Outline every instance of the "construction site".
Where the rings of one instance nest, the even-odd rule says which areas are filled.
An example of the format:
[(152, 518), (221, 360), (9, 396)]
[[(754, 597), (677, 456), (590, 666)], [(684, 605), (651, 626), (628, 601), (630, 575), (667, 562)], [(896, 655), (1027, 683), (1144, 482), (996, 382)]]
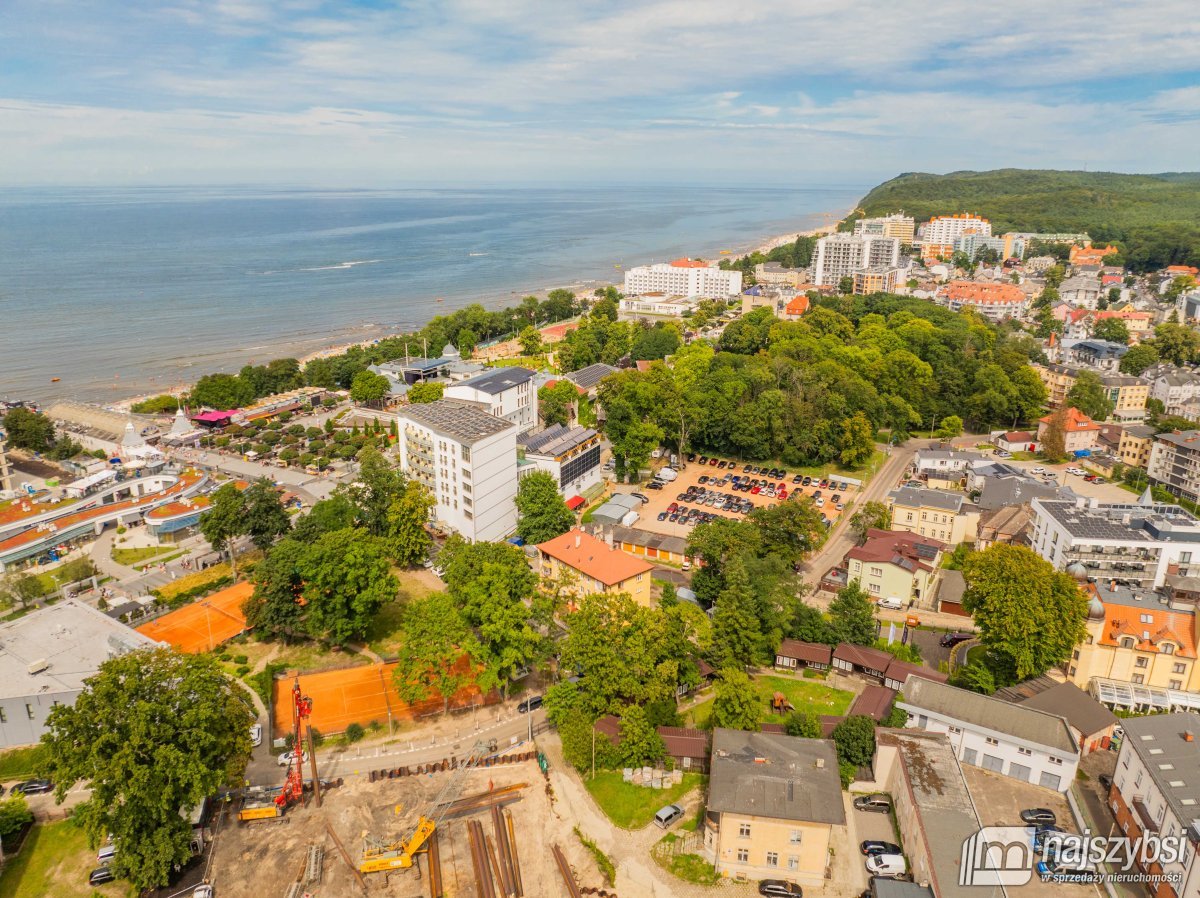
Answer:
[[(355, 895), (448, 898), (511, 898), (554, 896), (606, 895), (595, 861), (579, 842), (571, 825), (555, 810), (544, 758), (534, 749), (497, 753), (495, 743), (479, 742), (458, 754), (427, 764), (375, 770), (352, 780), (322, 781), (314, 754), (292, 751), (282, 786), (249, 788), (223, 805), (207, 863), (208, 878), (222, 898), (344, 898)], [(311, 745), (303, 723), (313, 714), (313, 701), (301, 692), (298, 679), (293, 686), (294, 745)]]

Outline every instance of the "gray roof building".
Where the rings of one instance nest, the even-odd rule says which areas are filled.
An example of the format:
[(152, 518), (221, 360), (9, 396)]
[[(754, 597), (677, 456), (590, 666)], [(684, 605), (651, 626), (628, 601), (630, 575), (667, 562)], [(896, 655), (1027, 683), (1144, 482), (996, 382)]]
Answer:
[(401, 416), (423, 424), (434, 431), (468, 443), (500, 433), (515, 426), (509, 422), (483, 411), (473, 403), (443, 399), (430, 403), (409, 404), (400, 412)]
[(591, 390), (605, 377), (618, 371), (615, 367), (601, 363), (597, 363), (567, 374), (564, 377), (584, 389)]
[(1085, 736), (1100, 733), (1115, 725), (1118, 719), (1110, 710), (1071, 682), (1058, 684), (1018, 702), (1023, 707), (1030, 708), (1059, 716), (1067, 720), (1068, 724)]
[(558, 456), (568, 452), (597, 436), (597, 430), (580, 426), (567, 427), (560, 424), (554, 424), (539, 432), (525, 435), (518, 438), (518, 445), (524, 448), (526, 453), (551, 456)]
[(987, 729), (997, 731), (1027, 742), (1069, 753), (1076, 753), (1077, 747), (1065, 720), (1056, 715), (1010, 703), (988, 696), (914, 676), (907, 680), (903, 690), (905, 709), (915, 714), (915, 709), (922, 709)]
[(1031, 478), (1006, 476), (985, 476), (983, 487), (975, 503), (984, 511), (991, 511), (1007, 507), (1030, 503), (1034, 498), (1055, 499), (1072, 499), (1075, 494), (1067, 488), (1052, 483), (1040, 482)]
[(1194, 775), (1200, 767), (1200, 714), (1189, 712), (1152, 715), (1127, 719), (1121, 722), (1125, 732), (1125, 742), (1138, 756), (1152, 780), (1178, 820), (1190, 823), (1192, 839), (1200, 839), (1200, 778)]
[(460, 382), (458, 386), (470, 387), (491, 395), (496, 395), (533, 379), (534, 374), (532, 370), (521, 367), (504, 367), (491, 369), (484, 373)]
[(887, 496), (894, 505), (935, 508), (948, 512), (956, 514), (961, 510), (966, 498), (964, 494), (935, 489), (921, 488), (905, 486), (892, 491)]
[(713, 731), (708, 807), (709, 813), (725, 813), (837, 825), (846, 824), (835, 746), (831, 741), (718, 728)]

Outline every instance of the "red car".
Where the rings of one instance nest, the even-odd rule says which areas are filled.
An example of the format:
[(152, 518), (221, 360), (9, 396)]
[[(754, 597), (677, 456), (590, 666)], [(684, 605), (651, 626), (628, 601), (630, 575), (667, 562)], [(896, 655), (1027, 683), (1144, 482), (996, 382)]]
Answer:
[(753, 494), (757, 494), (761, 491), (761, 487), (756, 485), (752, 487), (751, 492)]
[(715, 466), (717, 465), (719, 460), (717, 458), (713, 458), (709, 460), (709, 465), (711, 466)]
[(779, 490), (777, 493), (777, 497), (781, 500), (786, 500), (788, 496), (788, 492), (785, 490)]

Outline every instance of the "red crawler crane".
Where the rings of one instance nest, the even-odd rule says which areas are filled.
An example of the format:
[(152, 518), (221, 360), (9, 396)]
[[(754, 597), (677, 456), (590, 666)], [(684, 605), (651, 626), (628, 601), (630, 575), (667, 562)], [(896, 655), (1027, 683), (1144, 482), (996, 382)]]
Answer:
[(312, 709), (312, 701), (310, 697), (302, 695), (297, 676), (294, 682), (292, 693), (293, 705), (294, 738), (291, 758), (288, 768), (287, 777), (282, 790), (274, 800), (281, 812), (293, 803), (301, 799), (303, 792), (303, 783), (304, 743), (302, 737), (302, 721), (310, 716)]

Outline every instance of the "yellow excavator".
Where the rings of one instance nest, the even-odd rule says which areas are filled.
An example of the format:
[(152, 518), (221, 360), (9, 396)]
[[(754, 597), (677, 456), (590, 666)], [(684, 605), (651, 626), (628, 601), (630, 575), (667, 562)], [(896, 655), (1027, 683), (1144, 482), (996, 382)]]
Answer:
[(364, 873), (382, 872), (412, 868), (416, 855), (428, 850), (428, 844), (443, 817), (461, 789), (466, 773), (477, 766), (487, 756), (489, 745), (481, 740), (472, 748), (470, 756), (451, 773), (449, 778), (427, 809), (427, 813), (422, 813), (413, 832), (406, 837), (389, 843), (365, 834), (363, 851), (358, 870)]

